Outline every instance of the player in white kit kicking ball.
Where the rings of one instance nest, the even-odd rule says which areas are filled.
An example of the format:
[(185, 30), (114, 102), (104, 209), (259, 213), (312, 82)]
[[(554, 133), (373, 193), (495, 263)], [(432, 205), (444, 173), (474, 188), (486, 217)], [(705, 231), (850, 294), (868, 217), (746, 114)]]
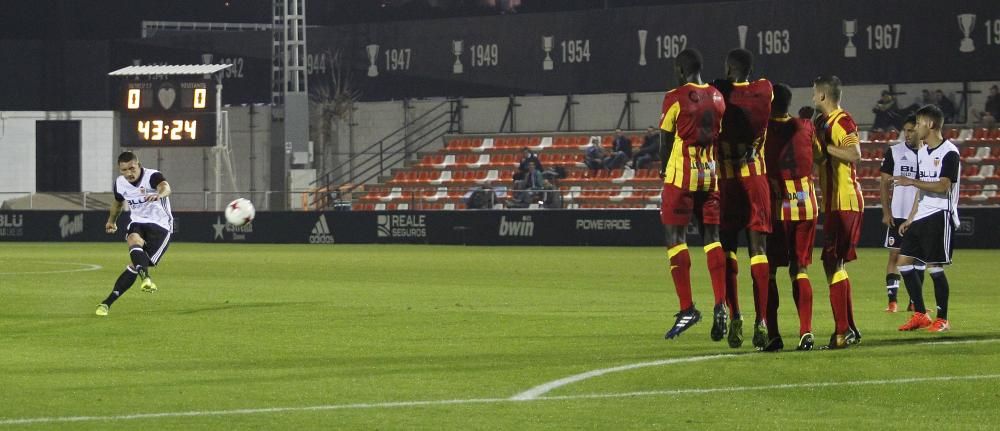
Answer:
[(118, 167), (121, 174), (114, 183), (114, 199), (105, 228), (108, 234), (114, 234), (117, 230), (116, 222), (126, 202), (130, 211), (130, 223), (128, 224), (126, 240), (128, 244), (131, 262), (118, 278), (110, 295), (96, 308), (97, 316), (107, 316), (111, 305), (133, 285), (137, 277), (141, 279), (141, 289), (145, 292), (154, 292), (158, 289), (149, 275), (149, 269), (158, 263), (168, 247), (173, 227), (173, 219), (168, 198), (171, 193), (170, 186), (159, 171), (143, 167), (134, 153), (127, 151), (118, 156)]

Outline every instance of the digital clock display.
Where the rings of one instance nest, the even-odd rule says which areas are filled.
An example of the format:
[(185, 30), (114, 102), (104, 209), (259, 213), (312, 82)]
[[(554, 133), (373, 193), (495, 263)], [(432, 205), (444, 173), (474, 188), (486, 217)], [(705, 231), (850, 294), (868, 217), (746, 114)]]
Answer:
[(122, 94), (120, 138), (123, 147), (215, 146), (216, 142), (215, 84), (210, 80), (192, 79), (171, 79), (165, 80), (145, 79), (125, 82)]

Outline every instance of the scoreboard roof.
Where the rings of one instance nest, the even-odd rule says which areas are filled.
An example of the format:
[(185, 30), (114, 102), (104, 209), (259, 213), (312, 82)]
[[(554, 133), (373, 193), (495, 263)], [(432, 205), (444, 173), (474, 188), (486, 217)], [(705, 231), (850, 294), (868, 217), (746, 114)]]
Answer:
[(119, 69), (108, 73), (109, 76), (137, 76), (160, 75), (198, 75), (213, 74), (233, 66), (230, 64), (192, 64), (190, 65), (152, 65), (130, 66)]

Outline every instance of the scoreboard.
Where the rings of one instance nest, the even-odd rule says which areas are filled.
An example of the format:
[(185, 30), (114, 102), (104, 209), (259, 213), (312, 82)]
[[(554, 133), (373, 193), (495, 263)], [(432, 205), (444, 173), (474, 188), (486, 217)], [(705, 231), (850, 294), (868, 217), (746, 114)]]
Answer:
[(121, 94), (123, 98), (119, 109), (121, 113), (120, 133), (121, 147), (171, 147), (216, 146), (216, 105), (215, 83), (210, 79), (175, 78), (169, 79), (144, 79), (125, 82)]

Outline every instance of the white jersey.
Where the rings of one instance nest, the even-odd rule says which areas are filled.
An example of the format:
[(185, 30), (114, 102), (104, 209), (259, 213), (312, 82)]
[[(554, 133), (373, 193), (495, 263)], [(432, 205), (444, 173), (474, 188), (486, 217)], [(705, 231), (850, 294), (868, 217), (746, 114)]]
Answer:
[(961, 167), (960, 162), (960, 154), (956, 146), (949, 140), (945, 140), (938, 147), (931, 149), (925, 145), (918, 151), (919, 169), (918, 180), (928, 182), (938, 182), (942, 176), (952, 178), (952, 184), (949, 190), (944, 193), (933, 193), (921, 190), (921, 196), (914, 220), (918, 220), (941, 211), (949, 211), (955, 227), (959, 226), (958, 207), (959, 188)]
[[(881, 167), (881, 172), (894, 176), (899, 176), (916, 179), (918, 170), (917, 165), (918, 151), (907, 146), (905, 142), (890, 146)], [(908, 186), (894, 185), (890, 204), (891, 216), (898, 219), (907, 219), (912, 209), (916, 194), (918, 189), (914, 186)]]
[(123, 176), (118, 176), (114, 185), (114, 196), (120, 202), (124, 202), (129, 208), (131, 223), (148, 223), (155, 224), (172, 233), (173, 219), (168, 197), (154, 201), (146, 201), (146, 195), (156, 192), (156, 186), (165, 180), (160, 172), (149, 168), (142, 168), (139, 179), (135, 184), (131, 183)]

